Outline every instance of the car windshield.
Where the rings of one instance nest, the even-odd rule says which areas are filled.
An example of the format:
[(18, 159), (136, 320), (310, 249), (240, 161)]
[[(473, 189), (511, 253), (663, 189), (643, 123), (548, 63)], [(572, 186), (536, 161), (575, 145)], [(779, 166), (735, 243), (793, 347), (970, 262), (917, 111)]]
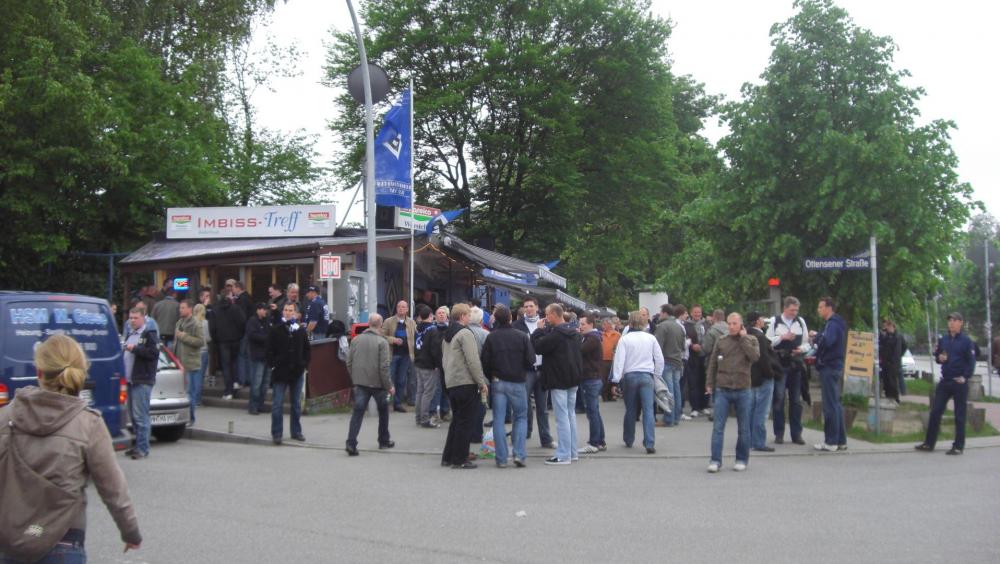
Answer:
[(169, 369), (176, 369), (177, 366), (170, 357), (165, 351), (161, 349), (158, 362), (158, 370)]

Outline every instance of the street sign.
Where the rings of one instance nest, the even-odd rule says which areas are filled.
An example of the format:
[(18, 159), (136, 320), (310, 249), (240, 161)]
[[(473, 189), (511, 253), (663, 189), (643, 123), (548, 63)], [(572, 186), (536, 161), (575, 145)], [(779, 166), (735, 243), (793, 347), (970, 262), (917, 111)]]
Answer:
[(804, 259), (803, 265), (805, 270), (869, 270), (871, 267), (871, 261), (870, 257), (856, 256), (854, 257), (808, 257)]
[(341, 279), (341, 257), (334, 255), (324, 255), (319, 257), (320, 259), (320, 279), (328, 280)]

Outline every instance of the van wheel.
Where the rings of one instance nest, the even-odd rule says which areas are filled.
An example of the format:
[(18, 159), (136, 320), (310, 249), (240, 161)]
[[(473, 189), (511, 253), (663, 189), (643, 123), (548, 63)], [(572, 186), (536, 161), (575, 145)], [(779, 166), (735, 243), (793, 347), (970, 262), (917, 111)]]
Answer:
[(176, 442), (183, 436), (185, 429), (185, 425), (176, 425), (178, 426), (160, 427), (151, 429), (151, 433), (159, 442)]

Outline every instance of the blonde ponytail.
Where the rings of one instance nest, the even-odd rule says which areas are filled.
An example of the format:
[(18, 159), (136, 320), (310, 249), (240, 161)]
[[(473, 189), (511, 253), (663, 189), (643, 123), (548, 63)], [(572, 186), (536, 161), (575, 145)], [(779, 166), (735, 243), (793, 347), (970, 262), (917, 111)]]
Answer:
[(39, 383), (43, 389), (73, 396), (78, 396), (83, 387), (87, 377), (88, 361), (79, 343), (69, 336), (58, 334), (39, 344), (35, 351), (34, 359), (35, 365), (40, 374)]

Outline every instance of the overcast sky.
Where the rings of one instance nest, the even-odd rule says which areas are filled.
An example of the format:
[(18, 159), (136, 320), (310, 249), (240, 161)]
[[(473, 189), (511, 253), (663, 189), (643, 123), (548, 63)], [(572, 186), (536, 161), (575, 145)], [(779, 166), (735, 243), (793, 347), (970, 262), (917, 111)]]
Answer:
[[(923, 123), (936, 119), (950, 119), (958, 125), (952, 136), (952, 146), (959, 158), (960, 180), (970, 183), (989, 212), (1000, 218), (1000, 175), (991, 159), (997, 158), (994, 137), (1000, 129), (997, 108), (996, 54), (1000, 54), (995, 27), (1000, 4), (979, 0), (953, 0), (949, 2), (921, 0), (840, 0), (837, 4), (846, 9), (858, 26), (892, 37), (898, 47), (894, 67), (908, 69), (912, 75), (907, 85), (924, 87), (926, 94), (919, 103)], [(769, 31), (772, 24), (788, 19), (793, 13), (792, 0), (723, 0), (677, 1), (654, 0), (653, 12), (672, 20), (675, 27), (668, 45), (677, 74), (689, 74), (705, 85), (707, 91), (734, 100), (744, 82), (758, 82), (771, 53)], [(334, 115), (333, 90), (320, 84), (331, 29), (350, 30), (351, 22), (345, 0), (291, 0), (277, 4), (271, 25), (262, 31), (284, 45), (295, 44), (303, 53), (300, 77), (273, 81), (274, 92), (259, 91), (254, 99), (263, 125), (285, 131), (303, 130), (318, 137), (317, 147), (324, 162), (331, 158), (336, 143), (325, 125)], [(706, 126), (705, 135), (715, 142), (726, 131), (713, 121)], [(345, 213), (347, 195), (340, 192), (332, 197), (338, 204), (338, 217)], [(360, 221), (360, 204), (356, 204), (349, 221)]]

